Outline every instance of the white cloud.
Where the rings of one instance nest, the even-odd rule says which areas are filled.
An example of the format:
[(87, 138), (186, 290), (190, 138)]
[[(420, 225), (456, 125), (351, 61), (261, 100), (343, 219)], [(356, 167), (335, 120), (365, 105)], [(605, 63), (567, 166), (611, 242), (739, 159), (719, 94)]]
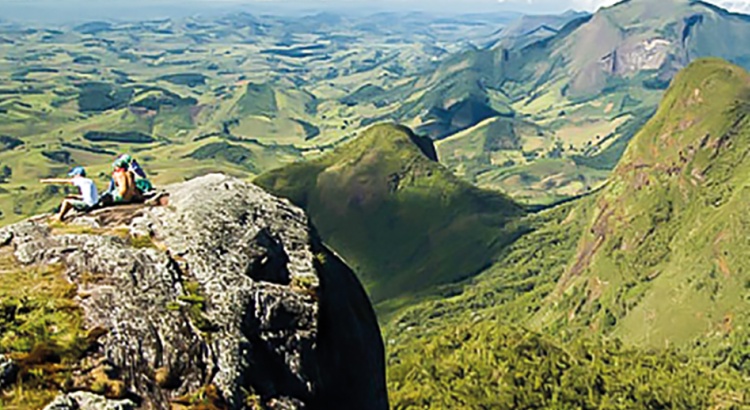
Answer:
[[(591, 11), (594, 11), (601, 7), (609, 6), (618, 2), (620, 0), (571, 0), (571, 2), (574, 6), (574, 8)], [(750, 12), (750, 0), (719, 0), (715, 1), (707, 1), (711, 3), (718, 5), (731, 11), (740, 12)], [(660, 0), (651, 0), (655, 2)]]
[(602, 7), (609, 6), (618, 2), (617, 0), (571, 0), (573, 8), (581, 10), (594, 11)]
[[(597, 10), (602, 7), (610, 6), (617, 3), (622, 0), (498, 0), (498, 2), (510, 6), (517, 6), (525, 11), (534, 10), (542, 11), (566, 9), (572, 9), (592, 12)], [(750, 0), (708, 0), (708, 2), (718, 5), (731, 11), (750, 13)], [(661, 1), (659, 0), (650, 0), (653, 1)]]
[(718, 2), (719, 5), (732, 11), (750, 13), (750, 0), (744, 0), (742, 1), (726, 1)]

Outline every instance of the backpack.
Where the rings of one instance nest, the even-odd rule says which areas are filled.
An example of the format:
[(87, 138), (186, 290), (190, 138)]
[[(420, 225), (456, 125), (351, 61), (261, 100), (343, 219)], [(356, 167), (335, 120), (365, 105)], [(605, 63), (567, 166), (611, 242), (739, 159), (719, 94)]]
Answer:
[(136, 178), (135, 183), (136, 189), (142, 193), (140, 194), (145, 194), (154, 190), (153, 184), (147, 179), (143, 178)]

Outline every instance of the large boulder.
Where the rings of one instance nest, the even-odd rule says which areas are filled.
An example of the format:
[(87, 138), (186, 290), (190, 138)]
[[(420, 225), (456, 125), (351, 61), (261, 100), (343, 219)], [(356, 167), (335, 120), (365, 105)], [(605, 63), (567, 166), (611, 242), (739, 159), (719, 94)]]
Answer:
[(301, 210), (251, 184), (221, 175), (210, 175), (168, 187), (169, 206), (119, 206), (76, 218), (65, 227), (51, 226), (42, 219), (11, 226), (0, 232), (4, 246), (11, 246), (17, 262), (26, 266), (62, 264), (67, 279), (77, 286), (77, 297), (87, 329), (99, 329), (98, 347), (84, 357), (89, 369), (104, 366), (111, 383), (119, 383), (118, 395), (136, 401), (141, 408), (166, 409), (191, 397), (208, 397), (226, 408), (317, 409), (387, 409), (383, 343), (371, 304), (354, 274), (339, 258), (323, 246)]

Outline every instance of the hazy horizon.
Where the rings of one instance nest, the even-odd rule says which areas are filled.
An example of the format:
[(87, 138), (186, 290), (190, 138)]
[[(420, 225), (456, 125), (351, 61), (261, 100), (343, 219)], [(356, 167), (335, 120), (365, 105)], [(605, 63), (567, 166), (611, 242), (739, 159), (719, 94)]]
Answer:
[[(183, 1), (167, 0), (115, 0), (106, 2), (87, 0), (1, 0), (0, 5), (0, 15), (5, 20), (51, 22), (72, 22), (98, 19), (117, 20), (176, 18), (197, 15), (212, 15), (243, 11), (260, 14), (303, 14), (319, 12), (334, 12), (363, 14), (387, 11), (403, 12), (414, 11), (424, 11), (439, 15), (453, 15), (473, 13), (517, 12), (527, 14), (557, 14), (569, 10), (595, 12), (598, 8), (618, 3), (616, 0), (465, 0), (459, 3), (449, 0), (388, 0), (377, 2), (363, 0), (346, 2), (341, 0), (289, 1), (273, 0), (192, 0)], [(736, 12), (750, 12), (750, 0), (719, 0), (712, 3)]]

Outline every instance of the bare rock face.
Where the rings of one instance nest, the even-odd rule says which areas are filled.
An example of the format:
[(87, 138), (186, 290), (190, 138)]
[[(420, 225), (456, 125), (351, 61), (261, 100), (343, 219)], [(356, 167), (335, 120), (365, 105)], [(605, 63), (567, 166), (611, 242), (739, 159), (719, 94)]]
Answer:
[(631, 39), (625, 42), (614, 51), (601, 59), (602, 68), (611, 75), (624, 76), (646, 70), (659, 70), (667, 61), (674, 47), (671, 41), (661, 38), (654, 38), (645, 40), (635, 39)]
[(83, 233), (71, 234), (55, 232), (44, 222), (25, 222), (0, 231), (0, 239), (13, 248), (17, 260), (24, 264), (62, 263), (69, 280), (78, 286), (78, 301), (83, 310), (87, 328), (102, 329), (98, 350), (85, 359), (105, 368), (140, 408), (165, 409), (197, 392), (210, 392), (216, 407), (233, 409), (252, 408), (289, 409), (387, 409), (383, 344), (372, 307), (359, 282), (347, 266), (321, 244), (301, 210), (251, 184), (221, 175), (211, 175), (167, 188), (171, 204), (163, 207), (113, 207), (70, 222), (84, 226)]

